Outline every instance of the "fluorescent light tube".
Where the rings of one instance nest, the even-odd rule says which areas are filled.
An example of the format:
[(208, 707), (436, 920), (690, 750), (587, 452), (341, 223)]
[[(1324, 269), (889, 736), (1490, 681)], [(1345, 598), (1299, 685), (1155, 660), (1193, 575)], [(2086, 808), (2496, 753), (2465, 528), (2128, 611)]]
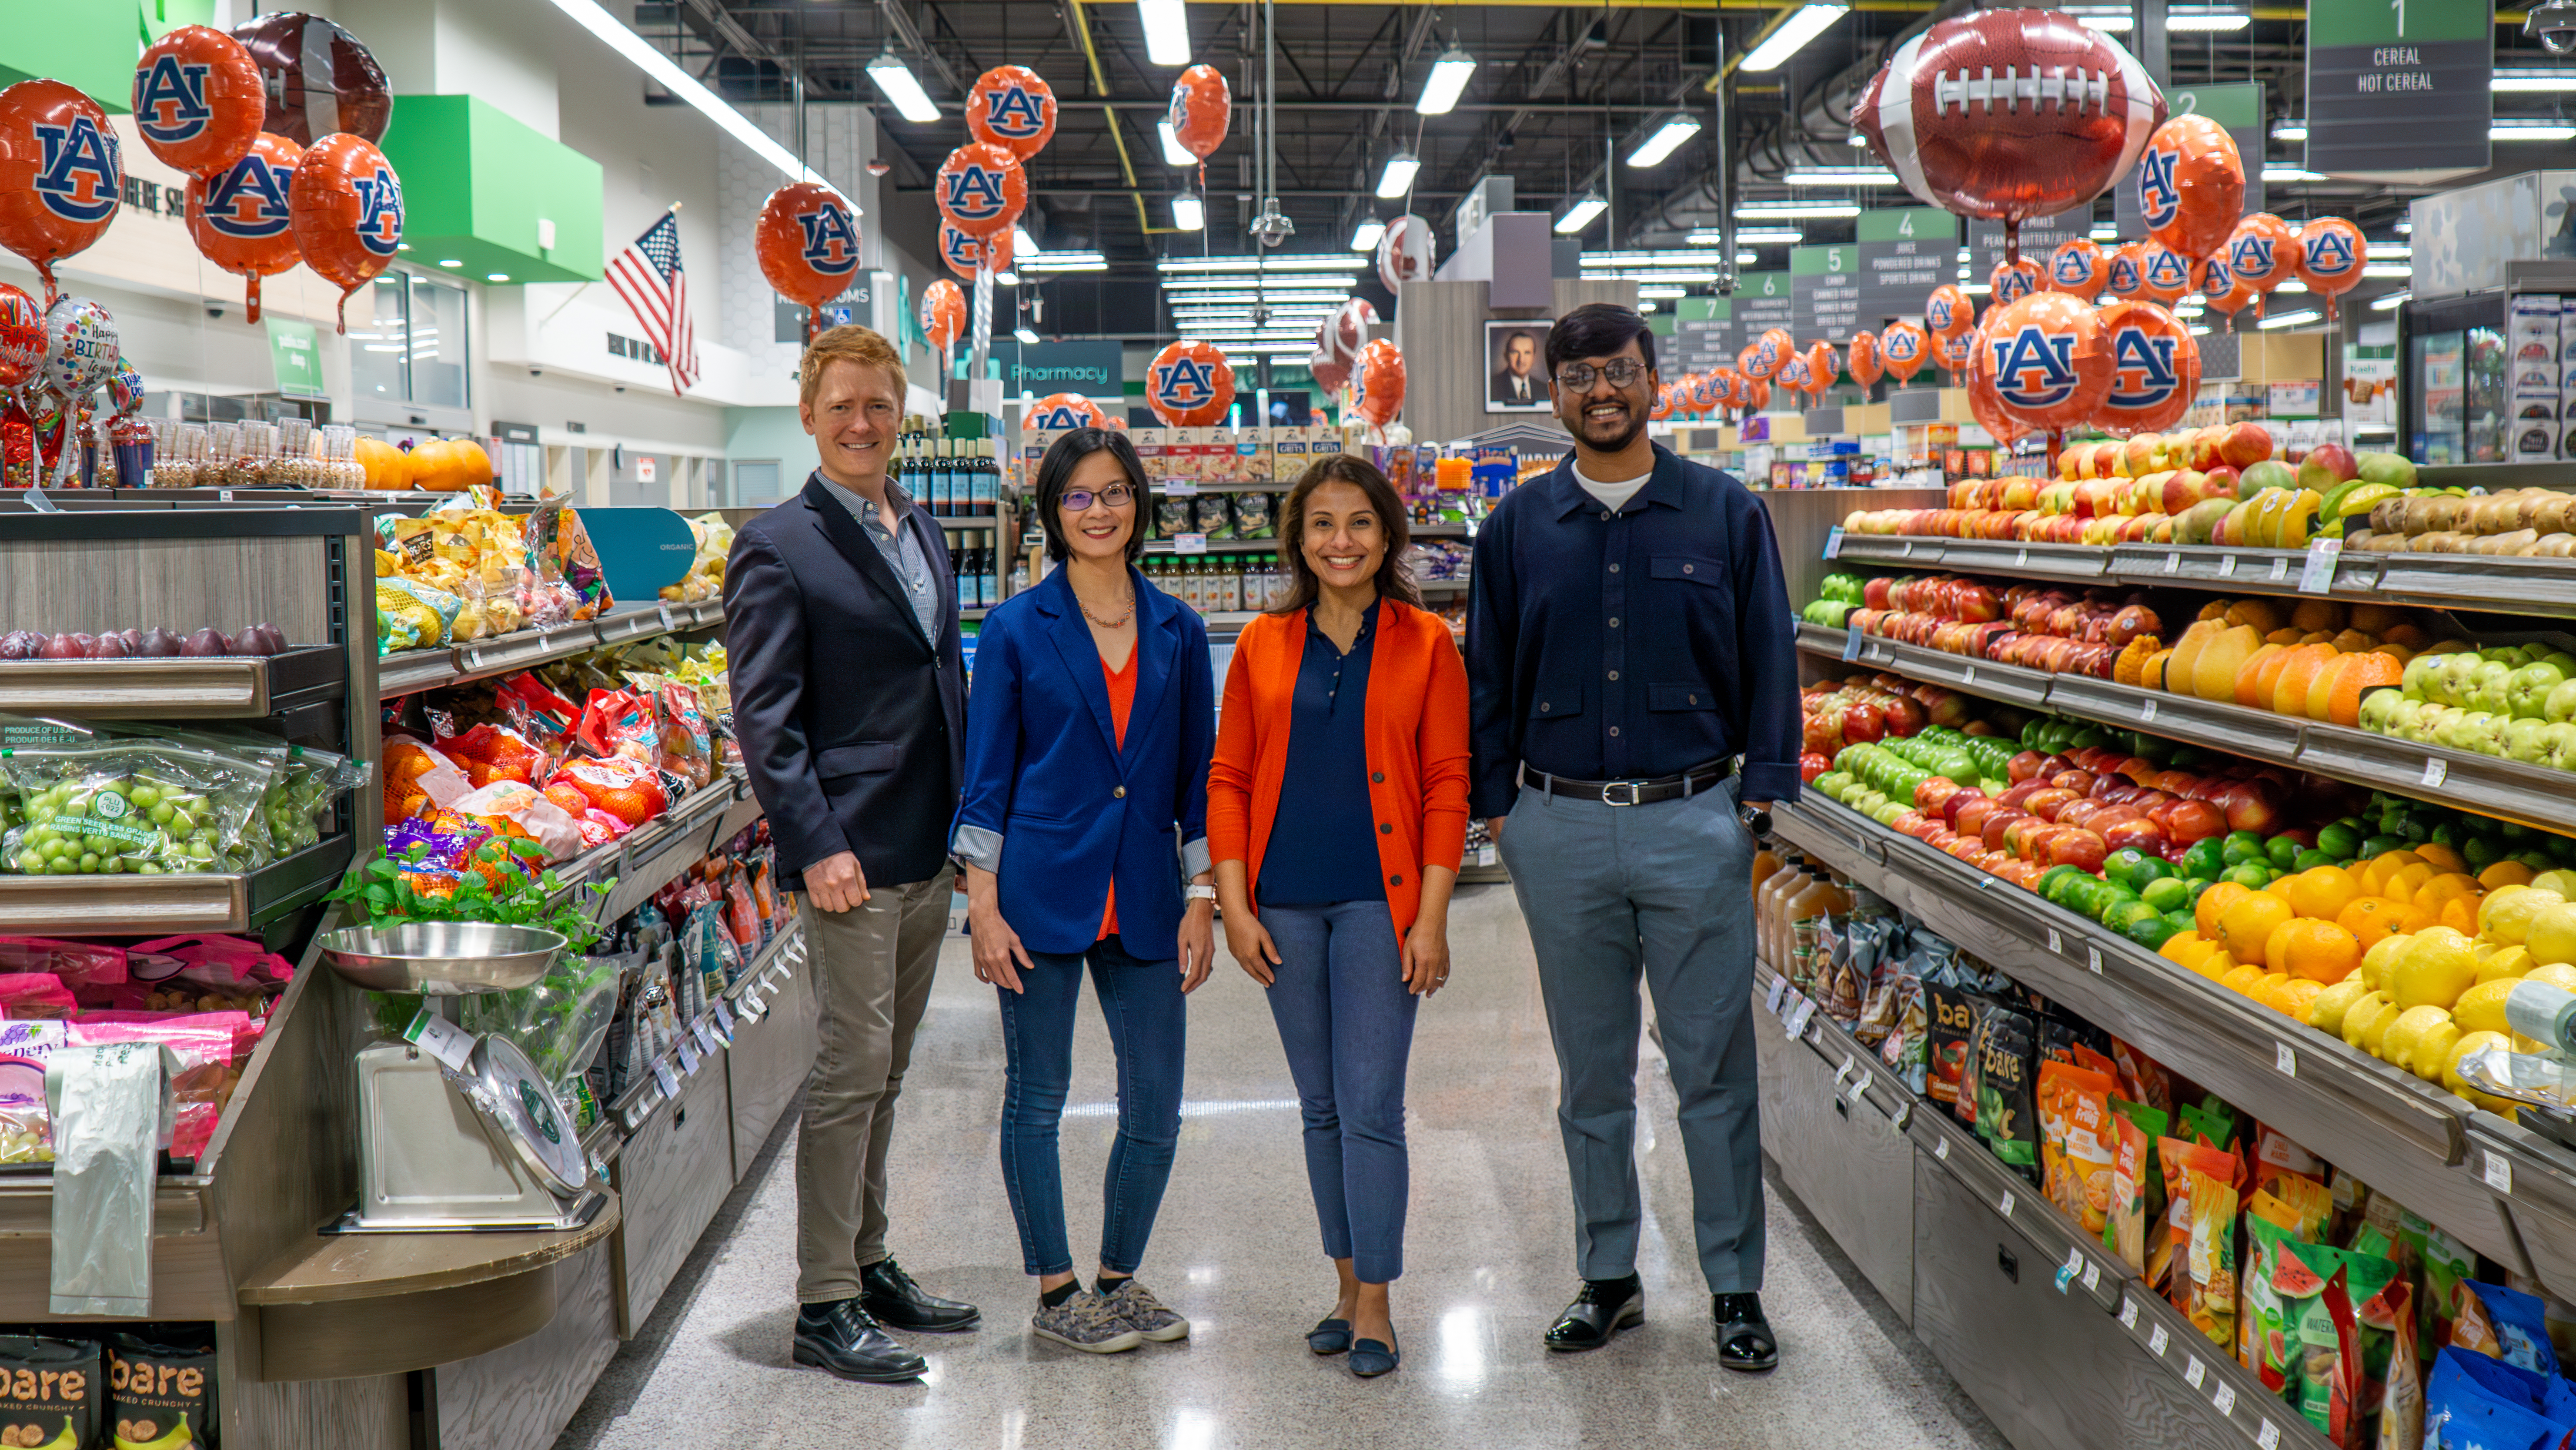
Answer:
[[(1353, 273), (1367, 266), (1365, 261), (1342, 256), (1310, 254), (1288, 254), (1257, 257), (1178, 257), (1159, 260), (1156, 269), (1166, 272), (1246, 272), (1309, 271)], [(1329, 279), (1309, 279), (1312, 285), (1324, 285)]]
[(1740, 69), (1751, 72), (1765, 72), (1776, 69), (1848, 12), (1848, 5), (1837, 3), (1811, 3), (1801, 7), (1786, 18), (1758, 45), (1744, 57)]
[(2371, 310), (2380, 311), (2393, 310), (2411, 300), (2411, 291), (2401, 290), (2373, 300), (2369, 305)]
[(2304, 142), (2308, 136), (2308, 129), (2305, 120), (2283, 120), (2275, 125), (2270, 133), (2273, 139), (2295, 142)]
[(1019, 326), (1014, 329), (1014, 338), (1024, 345), (1035, 345), (1041, 341), (1040, 337), (1031, 329), (1025, 326)]
[(2214, 7), (2176, 7), (2169, 9), (2166, 21), (2168, 33), (2224, 33), (2245, 29), (2250, 23), (2250, 12)]
[(904, 120), (918, 124), (939, 120), (939, 111), (904, 61), (889, 49), (871, 61), (866, 68), (870, 79)]
[(1656, 130), (1626, 157), (1628, 165), (1645, 169), (1659, 164), (1702, 129), (1702, 122), (1687, 113), (1676, 113), (1663, 120)]
[(2499, 120), (2491, 123), (2490, 138), (2496, 141), (2564, 141), (2576, 138), (2576, 124), (2544, 119), (2526, 120)]
[(1420, 163), (1410, 152), (1398, 151), (1388, 159), (1377, 182), (1374, 193), (1378, 199), (1396, 199), (1405, 196), (1411, 188)]
[(2576, 69), (2502, 68), (2494, 72), (2491, 82), (2492, 90), (2499, 93), (2563, 93), (2576, 92)]
[(1476, 67), (1474, 58), (1454, 43), (1435, 60), (1415, 108), (1420, 115), (1442, 115), (1450, 113), (1458, 102)]
[(1736, 208), (1735, 215), (1738, 220), (1768, 220), (1778, 218), (1857, 218), (1862, 210), (1857, 202), (1822, 200), (1787, 200), (1783, 201), (1758, 201), (1742, 203)]
[(1893, 172), (1885, 168), (1872, 166), (1839, 167), (1835, 166), (1795, 167), (1784, 172), (1782, 181), (1789, 186), (1891, 186), (1899, 182)]
[(2258, 324), (2259, 329), (2268, 330), (2298, 326), (2322, 320), (2322, 313), (2311, 308), (2262, 319)]
[(1204, 225), (1204, 207), (1201, 199), (1196, 193), (1181, 193), (1172, 198), (1171, 209), (1175, 227), (1182, 231), (1193, 232), (1201, 230)]
[(1351, 250), (1357, 252), (1371, 252), (1377, 246), (1387, 228), (1384, 221), (1374, 218), (1363, 219), (1355, 229), (1349, 244)]
[(1557, 234), (1570, 235), (1579, 233), (1607, 209), (1608, 203), (1595, 193), (1588, 192), (1575, 201), (1554, 224), (1553, 229)]
[(1185, 0), (1138, 0), (1138, 11), (1146, 43), (1149, 62), (1158, 66), (1176, 67), (1188, 65), (1192, 59)]
[(557, 8), (621, 54), (645, 74), (709, 118), (755, 154), (798, 181), (813, 177), (797, 156), (751, 122), (594, 0), (553, 0)]

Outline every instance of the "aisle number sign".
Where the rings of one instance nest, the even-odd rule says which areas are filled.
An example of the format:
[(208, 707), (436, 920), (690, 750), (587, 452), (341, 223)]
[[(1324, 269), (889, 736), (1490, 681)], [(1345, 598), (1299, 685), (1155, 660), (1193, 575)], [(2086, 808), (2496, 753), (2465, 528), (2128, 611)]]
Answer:
[(2307, 9), (2306, 168), (2338, 177), (2396, 184), (2429, 184), (2490, 167), (2494, 12), (2490, 0), (2316, 0)]
[(1795, 322), (1792, 329), (1802, 344), (1821, 338), (1840, 346), (1845, 345), (1858, 324), (1860, 293), (1860, 248), (1854, 243), (1793, 247), (1790, 252)]
[[(1739, 349), (1754, 342), (1769, 328), (1777, 327), (1791, 330), (1796, 337), (1797, 311), (1794, 300), (1793, 276), (1789, 271), (1743, 273), (1740, 277), (1738, 289), (1732, 299), (1734, 306), (1735, 336)], [(1802, 346), (1809, 339), (1798, 335), (1797, 339)]]
[(1857, 301), (1858, 326), (1875, 330), (1894, 318), (1920, 319), (1928, 292), (1943, 282), (1955, 280), (1958, 218), (1937, 207), (1865, 210), (1858, 219), (1859, 281)]

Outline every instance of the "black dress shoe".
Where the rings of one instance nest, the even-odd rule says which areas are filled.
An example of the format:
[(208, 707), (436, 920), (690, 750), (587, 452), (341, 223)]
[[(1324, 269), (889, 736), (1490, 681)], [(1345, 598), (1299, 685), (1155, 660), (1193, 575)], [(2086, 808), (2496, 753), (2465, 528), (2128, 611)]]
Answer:
[(797, 1364), (819, 1367), (840, 1378), (876, 1383), (894, 1383), (918, 1378), (927, 1367), (923, 1358), (887, 1335), (856, 1298), (825, 1303), (801, 1305), (795, 1327), (792, 1357)]
[(957, 1332), (980, 1327), (980, 1311), (973, 1305), (932, 1295), (920, 1288), (890, 1256), (860, 1270), (861, 1305), (873, 1317), (888, 1327), (911, 1332)]
[(1583, 1289), (1543, 1336), (1547, 1348), (1557, 1351), (1593, 1350), (1608, 1342), (1616, 1333), (1644, 1320), (1642, 1285), (1634, 1275), (1619, 1280), (1585, 1281)]
[(1714, 1294), (1712, 1312), (1721, 1364), (1730, 1369), (1747, 1372), (1768, 1371), (1778, 1364), (1778, 1347), (1756, 1293)]

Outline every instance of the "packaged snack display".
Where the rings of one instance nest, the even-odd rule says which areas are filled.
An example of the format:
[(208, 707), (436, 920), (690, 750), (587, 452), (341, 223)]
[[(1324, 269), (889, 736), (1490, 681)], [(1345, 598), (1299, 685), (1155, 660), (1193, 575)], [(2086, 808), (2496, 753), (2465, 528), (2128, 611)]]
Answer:
[(546, 618), (544, 622), (553, 623), (592, 619), (614, 604), (595, 551), (576, 512), (560, 499), (543, 501), (529, 516), (525, 533), (528, 549), (528, 565), (541, 585), (559, 585), (569, 591), (569, 598), (548, 600), (547, 616), (560, 604), (562, 618)]
[(220, 1450), (220, 1423), (216, 1345), (211, 1326), (164, 1324), (110, 1334), (106, 1344), (108, 1380), (107, 1417), (114, 1431), (113, 1450)]
[(82, 1450), (95, 1442), (108, 1392), (101, 1346), (96, 1340), (17, 1330), (0, 1334), (0, 1447), (36, 1447), (40, 1450)]

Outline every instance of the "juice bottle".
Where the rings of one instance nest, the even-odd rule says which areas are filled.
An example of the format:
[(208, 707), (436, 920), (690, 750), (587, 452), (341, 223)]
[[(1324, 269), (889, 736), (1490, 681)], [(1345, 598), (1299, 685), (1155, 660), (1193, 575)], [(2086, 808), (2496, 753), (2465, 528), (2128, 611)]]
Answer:
[(1754, 889), (1753, 895), (1758, 957), (1776, 972), (1785, 972), (1786, 958), (1778, 946), (1780, 917), (1779, 902), (1801, 876), (1802, 858), (1792, 851), (1784, 857), (1778, 869)]
[(1804, 993), (1815, 994), (1820, 931), (1828, 914), (1848, 913), (1852, 901), (1848, 892), (1839, 887), (1822, 867), (1810, 867), (1810, 884), (1788, 900), (1783, 909), (1790, 928), (1791, 983)]

